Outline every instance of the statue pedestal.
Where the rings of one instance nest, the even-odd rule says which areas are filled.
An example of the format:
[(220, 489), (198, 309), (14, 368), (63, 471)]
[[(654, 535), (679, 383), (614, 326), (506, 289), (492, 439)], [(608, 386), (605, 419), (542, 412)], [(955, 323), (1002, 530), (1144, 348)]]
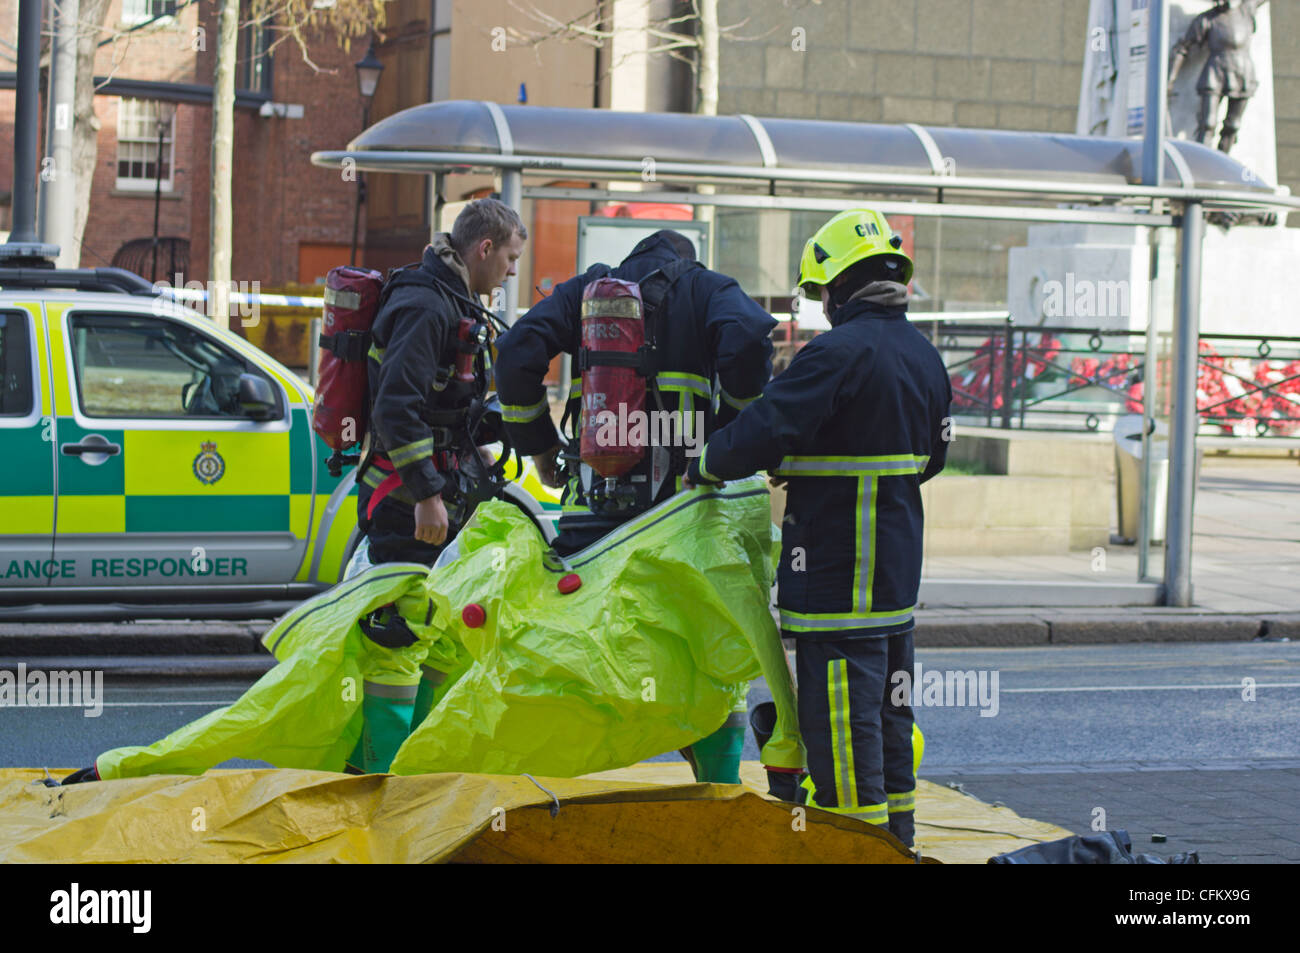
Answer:
[[(1008, 308), (1018, 325), (1044, 324), (1069, 327), (1145, 331), (1148, 325), (1150, 247), (1148, 230), (1124, 226), (1046, 225), (1029, 228), (1028, 246), (1010, 249), (1008, 272)], [(1300, 336), (1292, 277), (1300, 260), (1300, 229), (1255, 227), (1221, 228), (1208, 225), (1204, 239), (1200, 333)], [(1174, 277), (1176, 261), (1170, 232), (1157, 295), (1161, 327), (1170, 327), (1175, 290)]]

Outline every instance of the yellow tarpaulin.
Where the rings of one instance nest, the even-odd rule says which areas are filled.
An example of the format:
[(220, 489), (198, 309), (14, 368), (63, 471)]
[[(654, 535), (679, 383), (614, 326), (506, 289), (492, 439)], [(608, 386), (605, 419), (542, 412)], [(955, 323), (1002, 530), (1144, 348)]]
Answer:
[[(914, 863), (916, 859), (885, 831), (810, 807), (801, 811), (754, 793), (766, 787), (759, 764), (744, 765), (745, 786), (694, 784), (684, 762), (649, 763), (578, 779), (464, 774), (347, 776), (328, 772), (283, 769), (212, 771), (198, 777), (156, 776), (51, 788), (38, 782), (46, 773), (32, 769), (0, 769), (0, 862), (363, 862)], [(924, 861), (983, 863), (990, 856), (1033, 843), (1070, 836), (1064, 829), (1024, 818), (922, 780), (918, 783), (917, 842)]]

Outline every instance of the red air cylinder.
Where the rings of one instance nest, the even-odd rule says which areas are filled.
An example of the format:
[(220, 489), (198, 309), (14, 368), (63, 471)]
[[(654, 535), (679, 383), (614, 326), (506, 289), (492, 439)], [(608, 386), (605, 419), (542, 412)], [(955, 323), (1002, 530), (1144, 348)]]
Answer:
[(361, 440), (365, 431), (368, 389), (366, 354), (369, 349), (370, 333), (376, 314), (384, 277), (379, 272), (341, 265), (329, 271), (325, 286), (320, 358), (312, 421), (313, 428), (333, 450), (342, 450)]
[[(582, 409), (580, 439), (581, 459), (603, 478), (618, 477), (628, 472), (643, 458), (648, 441), (648, 427), (645, 421), (646, 382), (634, 366), (616, 366), (594, 363), (582, 370)], [(635, 283), (609, 278), (602, 278), (589, 283), (584, 290), (582, 305), (582, 347), (598, 360), (600, 355), (615, 353), (635, 356), (644, 343), (645, 333), (642, 302), (639, 289)]]

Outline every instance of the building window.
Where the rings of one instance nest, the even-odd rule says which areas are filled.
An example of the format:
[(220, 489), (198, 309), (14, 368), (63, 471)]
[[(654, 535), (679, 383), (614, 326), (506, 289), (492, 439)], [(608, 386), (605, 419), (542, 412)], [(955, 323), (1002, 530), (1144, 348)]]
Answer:
[(241, 27), (239, 33), (236, 69), (236, 87), (240, 90), (270, 94), (271, 89), (271, 55), (268, 51), (270, 37), (268, 28), (258, 21), (246, 24)]
[[(158, 102), (123, 98), (118, 105), (117, 189), (153, 191), (160, 184), (161, 191), (171, 191), (173, 187), (172, 175), (174, 152), (172, 127), (175, 113), (175, 106)], [(159, 132), (162, 136), (161, 168), (159, 164)]]
[(171, 17), (175, 15), (178, 5), (178, 0), (123, 0), (121, 20), (124, 24), (132, 25), (146, 22), (161, 17)]

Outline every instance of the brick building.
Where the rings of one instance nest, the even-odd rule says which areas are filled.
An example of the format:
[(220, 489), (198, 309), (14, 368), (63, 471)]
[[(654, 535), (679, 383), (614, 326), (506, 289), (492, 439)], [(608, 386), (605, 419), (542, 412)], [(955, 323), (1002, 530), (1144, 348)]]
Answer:
[[(180, 238), (179, 259), (189, 261), (183, 279), (206, 280), (210, 191), (211, 87), (215, 57), (216, 3), (205, 0), (112, 0), (105, 24), (112, 32), (97, 52), (95, 111), (99, 122), (98, 153), (80, 259), (83, 268), (109, 264), (129, 242), (151, 244), (157, 203), (158, 236)], [(347, 260), (356, 187), (337, 173), (309, 165), (311, 151), (336, 145), (362, 129), (362, 106), (353, 65), (365, 49), (346, 51), (324, 36), (311, 47), (319, 73), (307, 66), (291, 43), (283, 45), (270, 57), (257, 55), (267, 42), (266, 33), (247, 25), (240, 30), (235, 117), (233, 278), (270, 284), (313, 279), (324, 261)], [(0, 76), (0, 173), (6, 192), (12, 178), (13, 72)], [(0, 9), (0, 36), (12, 41), (16, 37), (17, 3)], [(156, 277), (170, 279), (171, 246), (164, 246)], [(301, 106), (301, 119), (277, 114), (274, 104)], [(148, 278), (152, 255), (131, 260)], [(161, 167), (157, 163), (160, 124), (163, 138)], [(162, 171), (160, 195), (156, 203), (157, 168)]]

